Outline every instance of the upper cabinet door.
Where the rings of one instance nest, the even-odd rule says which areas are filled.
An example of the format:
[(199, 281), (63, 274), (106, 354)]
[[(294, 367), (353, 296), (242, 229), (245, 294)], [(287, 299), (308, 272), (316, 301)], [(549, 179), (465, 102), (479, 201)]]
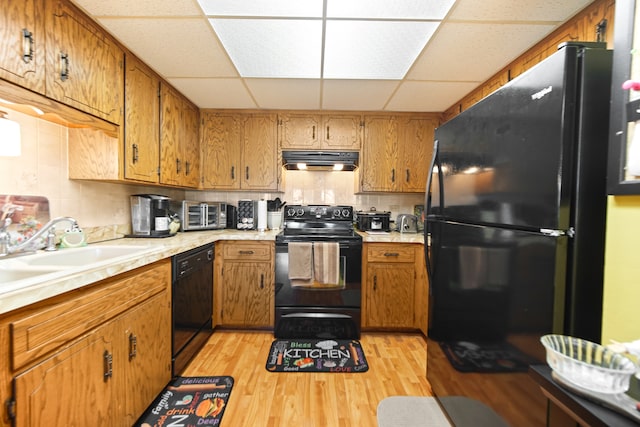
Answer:
[(0, 10), (0, 78), (4, 79), (42, 94), (45, 92), (45, 45), (44, 26), (41, 14), (43, 9), (42, 0), (5, 1)]
[(65, 0), (47, 2), (45, 20), (47, 29), (46, 44), (47, 69), (46, 78), (46, 94), (50, 97), (71, 106), (116, 124), (120, 124), (122, 120), (124, 91), (123, 63), (124, 53), (107, 35), (100, 27)]
[(315, 149), (319, 148), (319, 137), (321, 122), (320, 116), (316, 114), (284, 114), (279, 116), (280, 148), (285, 150), (290, 149)]
[(240, 188), (239, 172), (240, 168), (242, 147), (242, 121), (238, 115), (231, 113), (223, 113), (203, 112), (202, 119), (202, 184), (204, 188), (212, 188), (229, 190)]
[(439, 123), (437, 118), (408, 117), (400, 119), (399, 128), (399, 136), (401, 156), (398, 165), (399, 176), (403, 192), (424, 192), (426, 187), (426, 182), (430, 161), (432, 156), (434, 139), (434, 132)]
[(397, 119), (392, 116), (366, 116), (365, 121), (365, 133), (360, 175), (360, 186), (362, 191), (398, 191), (399, 176), (397, 168), (398, 152), (398, 142)]
[(361, 146), (361, 141), (362, 119), (360, 115), (349, 115), (334, 114), (323, 116), (323, 126), (321, 132), (321, 149), (343, 150), (359, 150)]
[(136, 180), (153, 183), (159, 183), (159, 93), (160, 81), (158, 76), (148, 67), (132, 55), (127, 55), (126, 59), (125, 82), (125, 169), (124, 173), (126, 179)]
[(279, 169), (277, 165), (277, 118), (275, 114), (251, 114), (244, 119), (243, 164), (243, 169), (241, 173), (241, 188), (249, 190), (278, 190)]

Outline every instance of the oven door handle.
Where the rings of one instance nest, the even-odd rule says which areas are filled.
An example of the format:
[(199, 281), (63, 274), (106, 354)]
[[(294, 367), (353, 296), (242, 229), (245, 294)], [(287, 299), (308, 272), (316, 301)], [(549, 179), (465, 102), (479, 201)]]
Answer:
[(349, 319), (353, 317), (345, 314), (337, 313), (310, 313), (300, 312), (298, 313), (291, 313), (283, 315), (282, 314), (282, 318), (333, 318), (331, 319), (340, 318)]

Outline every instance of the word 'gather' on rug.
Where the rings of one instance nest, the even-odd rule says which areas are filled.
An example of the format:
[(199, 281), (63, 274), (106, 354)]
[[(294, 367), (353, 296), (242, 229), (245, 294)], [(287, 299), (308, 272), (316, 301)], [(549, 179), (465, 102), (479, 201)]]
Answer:
[(220, 425), (234, 382), (233, 378), (229, 376), (210, 376), (208, 377), (178, 377), (165, 388), (149, 407), (135, 425), (137, 427), (156, 427), (174, 425), (179, 426)]
[(265, 369), (272, 372), (330, 372), (353, 373), (366, 372), (369, 368), (362, 348), (358, 340), (330, 340), (292, 339), (276, 340), (271, 345)]

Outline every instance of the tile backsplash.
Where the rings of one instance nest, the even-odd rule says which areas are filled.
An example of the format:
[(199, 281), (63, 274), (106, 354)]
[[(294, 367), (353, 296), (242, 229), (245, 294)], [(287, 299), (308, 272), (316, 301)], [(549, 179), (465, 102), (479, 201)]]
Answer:
[(368, 210), (373, 206), (379, 211), (390, 211), (392, 219), (399, 213), (412, 213), (414, 205), (423, 203), (423, 195), (391, 194), (364, 195), (355, 193), (355, 172), (324, 172), (284, 171), (285, 189), (283, 193), (267, 193), (192, 191), (147, 186), (75, 180), (68, 179), (68, 135), (66, 127), (11, 110), (7, 110), (7, 118), (20, 123), (22, 143), (21, 157), (0, 157), (0, 194), (16, 194), (48, 197), (51, 217), (71, 216), (77, 219), (82, 228), (89, 231), (90, 241), (120, 237), (130, 231), (130, 218), (129, 195), (140, 193), (153, 193), (162, 194), (177, 200), (190, 199), (209, 201), (222, 201), (234, 204), (240, 199), (273, 199), (277, 197), (290, 204), (338, 204), (353, 205), (356, 210)]

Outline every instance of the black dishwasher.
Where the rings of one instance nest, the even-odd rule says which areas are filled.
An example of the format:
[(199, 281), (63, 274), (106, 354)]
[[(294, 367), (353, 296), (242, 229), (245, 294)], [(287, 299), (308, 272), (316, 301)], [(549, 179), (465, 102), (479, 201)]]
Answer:
[(172, 272), (172, 372), (173, 376), (179, 375), (193, 357), (209, 338), (212, 332), (213, 296), (213, 271), (214, 247), (212, 243), (179, 254), (173, 257)]

